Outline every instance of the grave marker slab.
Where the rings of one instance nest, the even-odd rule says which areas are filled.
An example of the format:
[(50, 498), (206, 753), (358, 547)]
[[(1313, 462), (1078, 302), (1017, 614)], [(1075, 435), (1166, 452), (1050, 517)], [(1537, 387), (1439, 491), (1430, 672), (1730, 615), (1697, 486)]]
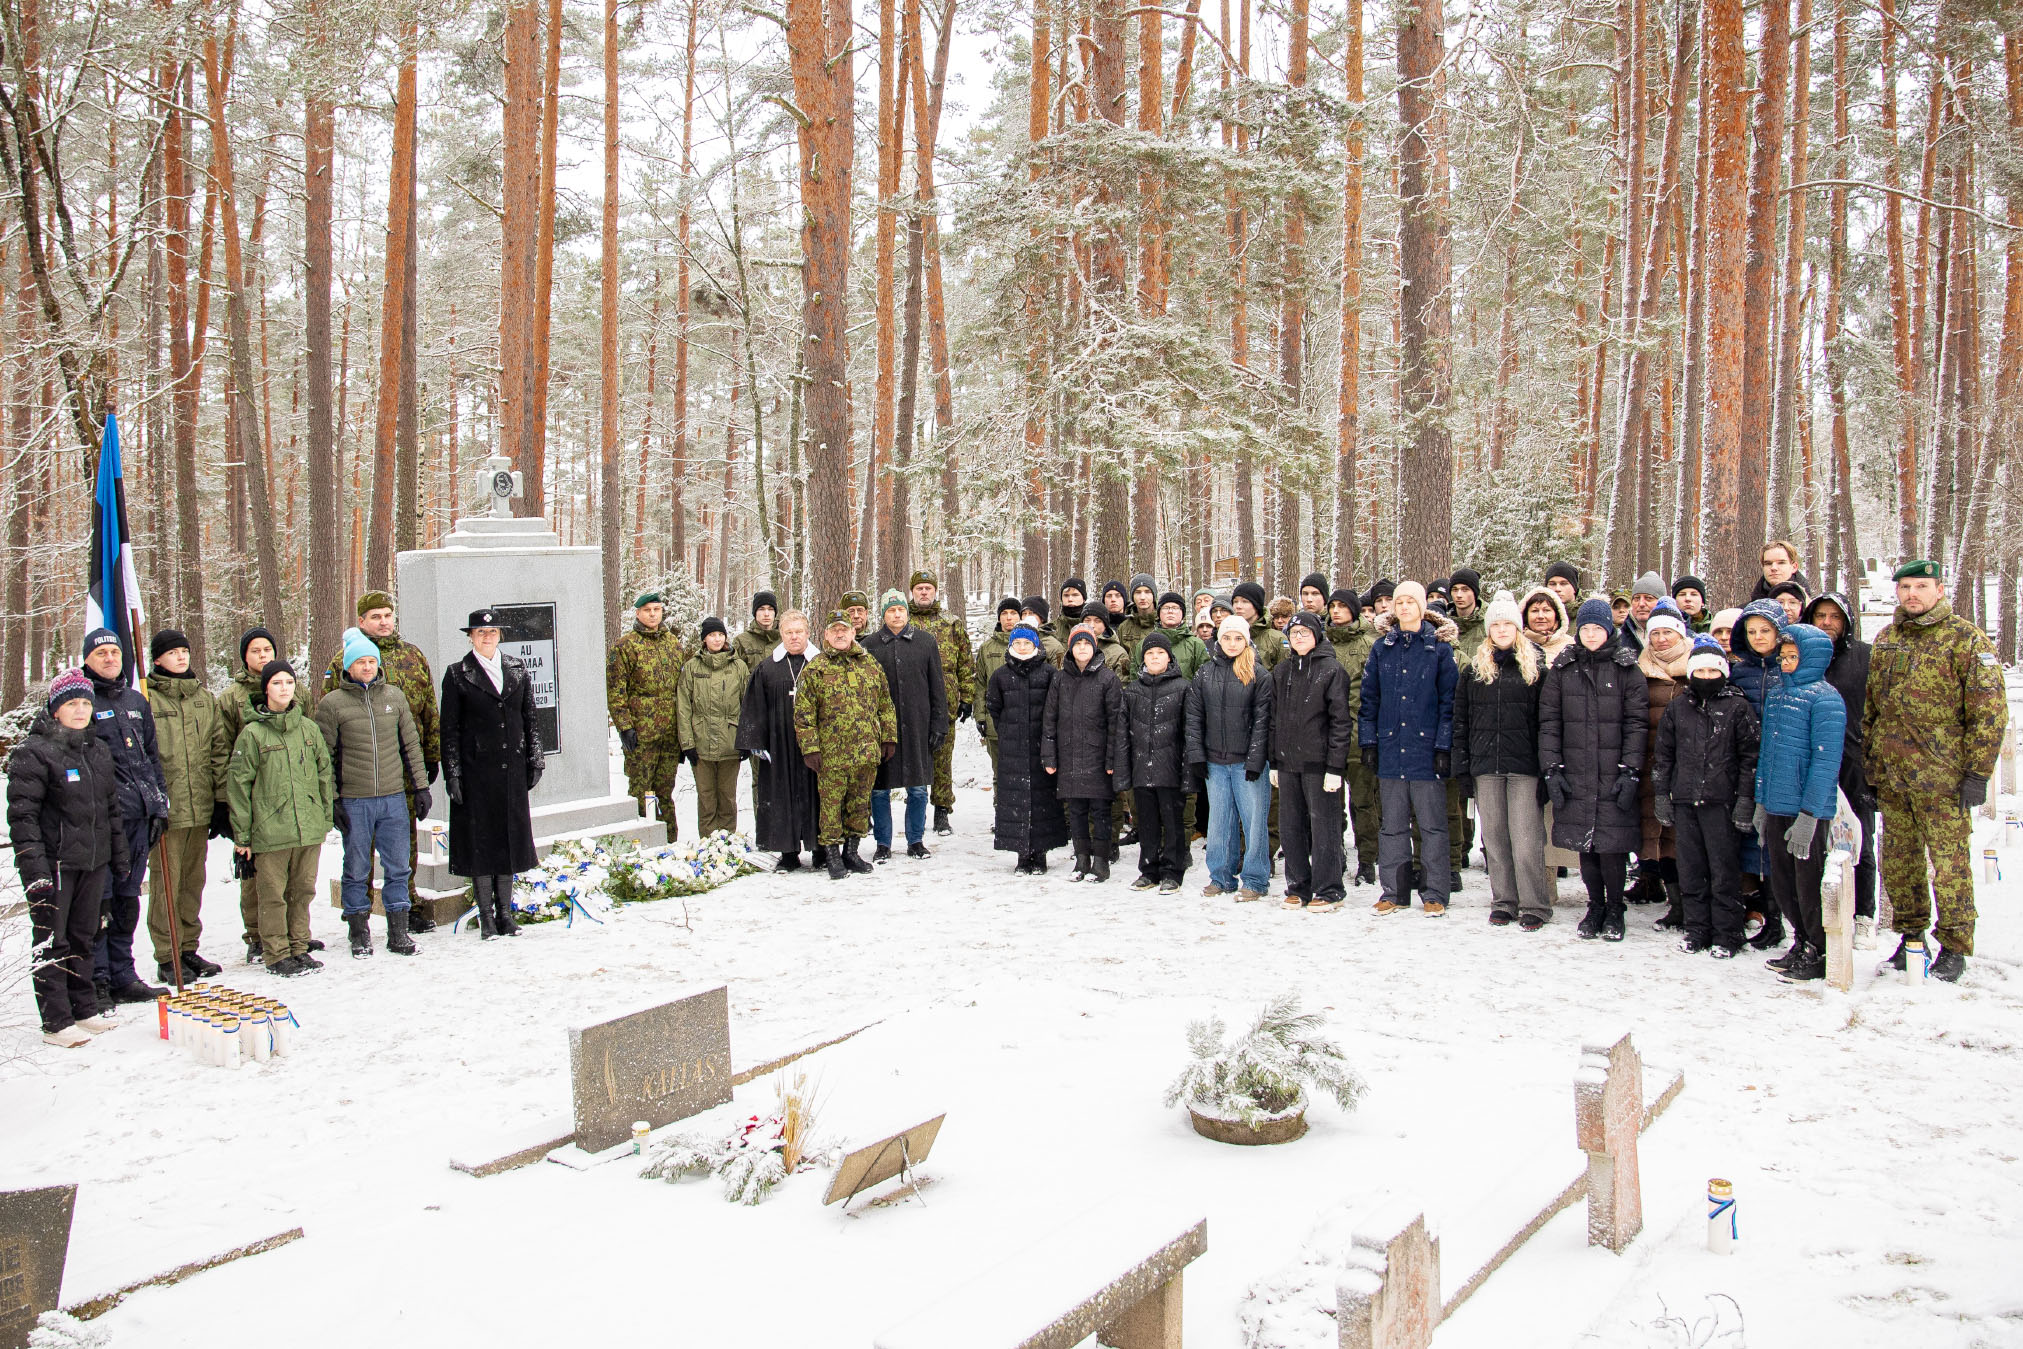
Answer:
[(1340, 1349), (1427, 1349), (1443, 1314), (1440, 1287), (1439, 1241), (1427, 1231), (1423, 1214), (1391, 1202), (1381, 1202), (1354, 1222), (1347, 1270), (1337, 1287), (1337, 1315)]
[(1856, 895), (1854, 860), (1845, 850), (1835, 849), (1826, 858), (1822, 887), (1822, 909), (1827, 983), (1843, 992), (1851, 990), (1853, 975), (1854, 906)]
[(689, 991), (671, 1001), (569, 1031), (575, 1145), (588, 1153), (599, 1152), (630, 1139), (632, 1122), (642, 1119), (655, 1128), (690, 1116), (731, 1099), (733, 1074), (728, 1029), (727, 987), (719, 986)]
[(1575, 1083), (1577, 1144), (1588, 1156), (1588, 1242), (1621, 1253), (1640, 1232), (1642, 1220), (1637, 1147), (1644, 1116), (1641, 1062), (1628, 1033), (1585, 1037)]
[(932, 1148), (946, 1113), (909, 1128), (881, 1138), (846, 1154), (838, 1165), (823, 1205), (849, 1200), (857, 1194), (924, 1162)]
[(58, 1308), (76, 1194), (74, 1184), (0, 1193), (0, 1349), (22, 1349), (42, 1312)]

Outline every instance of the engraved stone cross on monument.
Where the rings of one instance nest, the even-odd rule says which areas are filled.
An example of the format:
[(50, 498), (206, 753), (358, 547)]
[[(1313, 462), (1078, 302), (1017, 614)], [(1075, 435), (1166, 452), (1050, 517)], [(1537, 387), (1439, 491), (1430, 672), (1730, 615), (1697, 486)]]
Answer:
[(504, 519), (512, 517), (511, 501), (523, 495), (522, 475), (511, 468), (512, 461), (506, 457), (494, 455), (480, 461), (475, 477), (478, 485), (489, 493), (491, 517)]

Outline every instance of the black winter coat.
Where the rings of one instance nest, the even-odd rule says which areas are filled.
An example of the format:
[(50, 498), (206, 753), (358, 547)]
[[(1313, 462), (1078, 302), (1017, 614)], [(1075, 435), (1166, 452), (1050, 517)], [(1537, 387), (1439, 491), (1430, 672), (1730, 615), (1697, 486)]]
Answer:
[(1041, 752), (1045, 711), (1052, 682), (1061, 677), (1042, 652), (1025, 661), (1010, 656), (986, 684), (985, 703), (997, 734), (993, 848), (1026, 856), (1065, 846), (1070, 838), (1053, 777), (1044, 771)]
[(1547, 672), (1541, 671), (1536, 682), (1526, 683), (1515, 653), (1498, 649), (1494, 655), (1496, 680), (1485, 685), (1471, 663), (1461, 670), (1455, 698), (1451, 772), (1456, 777), (1498, 775), (1539, 776), (1541, 771), (1538, 747), (1540, 708)]
[(1194, 682), (1195, 696), (1187, 705), (1187, 760), (1191, 770), (1205, 764), (1242, 764), (1247, 773), (1262, 773), (1267, 769), (1273, 710), (1273, 690), (1270, 675), (1259, 658), (1250, 684), (1244, 685), (1235, 676), (1232, 659), (1216, 647), (1209, 662), (1197, 672)]
[(152, 708), (142, 693), (125, 683), (110, 683), (90, 674), (93, 691), (93, 731), (108, 748), (118, 782), (121, 810), (125, 819), (166, 819), (170, 810), (165, 779), (160, 765)]
[(44, 880), (59, 880), (58, 869), (80, 875), (109, 865), (115, 874), (124, 874), (130, 866), (115, 767), (110, 749), (91, 729), (74, 730), (61, 726), (47, 710), (37, 713), (29, 736), (16, 747), (8, 761), (8, 821), (16, 866), (25, 888)]
[[(753, 801), (756, 815), (755, 842), (760, 849), (784, 854), (813, 848), (817, 844), (818, 798), (817, 775), (806, 766), (794, 724), (795, 697), (799, 680), (811, 657), (807, 652), (795, 657), (778, 644), (760, 658), (746, 683), (739, 718), (736, 746), (740, 756), (754, 757)], [(758, 751), (765, 751), (771, 762), (756, 760)]]
[(1134, 788), (1185, 788), (1189, 780), (1186, 752), (1187, 707), (1194, 694), (1191, 683), (1170, 666), (1164, 673), (1153, 675), (1141, 671), (1135, 681), (1124, 689), (1123, 698), (1130, 750), (1130, 782)]
[(530, 803), (531, 780), (546, 766), (537, 730), (531, 682), (522, 661), (501, 653), (502, 688), (496, 690), (473, 652), (447, 667), (442, 677), (439, 717), (441, 763), (446, 782), (455, 784), (463, 803), (450, 799), (448, 845), (450, 873), (460, 876), (506, 876), (533, 869), (537, 863)]
[(1117, 674), (1096, 656), (1085, 669), (1075, 666), (1073, 647), (1061, 673), (1052, 681), (1045, 706), (1042, 745), (1042, 767), (1055, 770), (1055, 789), (1059, 798), (1106, 800), (1130, 788), (1130, 739), (1123, 711), (1123, 688)]
[(1573, 796), (1563, 805), (1555, 805), (1552, 836), (1554, 845), (1577, 852), (1630, 853), (1642, 846), (1640, 803), (1633, 792), (1626, 807), (1617, 804), (1611, 792), (1620, 772), (1640, 772), (1644, 765), (1649, 734), (1647, 681), (1634, 652), (1613, 643), (1594, 653), (1578, 643), (1561, 652), (1547, 671), (1541, 696), (1539, 750), (1543, 768), (1564, 773)]
[(1353, 751), (1358, 728), (1349, 711), (1349, 678), (1330, 645), (1323, 641), (1304, 657), (1293, 653), (1290, 647), (1269, 675), (1272, 691), (1271, 763), (1279, 769), (1302, 772), (1342, 774)]
[(1814, 611), (1822, 604), (1832, 603), (1842, 612), (1844, 632), (1834, 641), (1832, 658), (1823, 678), (1841, 694), (1847, 713), (1838, 783), (1851, 803), (1858, 806), (1872, 794), (1865, 771), (1863, 716), (1872, 655), (1872, 645), (1858, 638), (1859, 620), (1840, 593), (1830, 592), (1815, 597), (1804, 611), (1804, 621), (1812, 623)]
[(1733, 806), (1738, 800), (1753, 808), (1761, 724), (1746, 695), (1725, 680), (1717, 694), (1705, 697), (1697, 680), (1688, 678), (1686, 691), (1673, 697), (1659, 720), (1652, 752), (1652, 786), (1655, 796), (1669, 796), (1676, 804)]
[(896, 634), (881, 625), (861, 640), (883, 669), (899, 724), (898, 752), (880, 765), (874, 784), (874, 791), (931, 785), (935, 770), (935, 754), (948, 731), (950, 717), (939, 647), (933, 636), (911, 623)]

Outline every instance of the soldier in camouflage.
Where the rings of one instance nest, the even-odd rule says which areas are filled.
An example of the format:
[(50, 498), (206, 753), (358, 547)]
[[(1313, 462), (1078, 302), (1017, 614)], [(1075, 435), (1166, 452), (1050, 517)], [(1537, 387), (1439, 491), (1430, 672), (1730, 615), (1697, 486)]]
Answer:
[(629, 794), (644, 807), (647, 794), (655, 795), (668, 842), (674, 842), (678, 833), (673, 803), (681, 750), (676, 711), (678, 681), (688, 655), (674, 626), (665, 621), (666, 607), (658, 592), (645, 592), (634, 599), (635, 627), (619, 639), (607, 656), (607, 701), (610, 718), (622, 741)]
[(1957, 982), (1973, 949), (1976, 914), (1970, 860), (1971, 810), (1984, 802), (2006, 729), (2007, 714), (2004, 672), (1985, 634), (1953, 613), (1933, 561), (1908, 561), (1894, 572), (1898, 602), (1892, 621), (1874, 641), (1863, 721), (1867, 766), (1882, 815), (1880, 870), (1901, 942), (1889, 964), (1904, 969), (1908, 938), (1923, 937), (1929, 924), (1942, 947), (1930, 970), (1939, 979)]
[(844, 593), (839, 603), (839, 608), (847, 613), (856, 637), (860, 639), (869, 633), (871, 625), (869, 594), (862, 590), (852, 590)]
[[(359, 630), (379, 649), (379, 669), (386, 683), (400, 690), (407, 699), (419, 737), (428, 784), (435, 783), (440, 767), (440, 743), (437, 689), (428, 661), (420, 649), (398, 635), (394, 597), (386, 591), (374, 590), (361, 595), (356, 606)], [(436, 926), (426, 906), (415, 906), (409, 919), (409, 932), (428, 932)], [(322, 683), (325, 694), (337, 689), (341, 673), (341, 653), (332, 658)], [(410, 826), (422, 816), (416, 809), (416, 788), (411, 786), (408, 794)]]
[[(938, 600), (938, 582), (931, 573), (916, 570), (910, 578), (909, 617), (914, 625), (933, 636), (940, 651), (947, 704), (958, 723), (973, 715), (974, 658), (962, 614), (944, 614)], [(935, 754), (935, 767), (930, 797), (934, 810), (934, 831), (943, 837), (952, 833), (949, 816), (955, 801), (952, 778), (952, 757), (956, 737), (945, 734)]]
[(823, 633), (823, 652), (806, 666), (795, 697), (794, 727), (807, 767), (816, 773), (819, 801), (817, 842), (826, 849), (829, 878), (839, 881), (852, 872), (868, 874), (873, 868), (859, 853), (860, 840), (870, 829), (870, 797), (879, 764), (896, 752), (899, 729), (883, 668), (855, 638), (853, 619), (845, 608), (832, 612)]

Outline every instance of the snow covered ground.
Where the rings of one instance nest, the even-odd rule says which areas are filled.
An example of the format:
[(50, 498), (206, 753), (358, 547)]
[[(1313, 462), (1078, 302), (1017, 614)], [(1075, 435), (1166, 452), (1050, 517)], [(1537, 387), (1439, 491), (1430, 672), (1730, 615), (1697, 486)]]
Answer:
[[(1537, 935), (1489, 927), (1479, 861), (1447, 918), (1373, 915), (1367, 886), (1331, 917), (1200, 898), (1201, 848), (1181, 897), (1130, 894), (1122, 878), (1100, 887), (1022, 878), (989, 845), (988, 760), (963, 728), (955, 838), (839, 885), (819, 875), (754, 876), (687, 903), (632, 907), (604, 927), (540, 925), (510, 944), (437, 932), (417, 960), (330, 958), (321, 976), (284, 982), (230, 960), (223, 980), (286, 998), (305, 1028), (292, 1059), (230, 1072), (197, 1065), (156, 1038), (150, 1009), (78, 1052), (41, 1047), (24, 986), (0, 1005), (0, 1186), (81, 1182), (65, 1302), (300, 1224), (304, 1241), (132, 1298), (99, 1323), (129, 1346), (564, 1344), (866, 1346), (885, 1325), (1104, 1199), (1159, 1195), (1207, 1214), (1210, 1250), (1185, 1277), (1189, 1346), (1242, 1345), (1246, 1293), (1302, 1260), (1310, 1231), (1337, 1232), (1342, 1211), (1385, 1191), (1421, 1205), (1441, 1234), (1448, 1292), (1579, 1169), (1570, 1086), (1583, 1030), (1629, 1026), (1653, 1078), (1683, 1068), (1686, 1092), (1642, 1140), (1645, 1233), (1624, 1256), (1586, 1249), (1580, 1205), (1551, 1223), (1440, 1330), (1436, 1345), (2023, 1345), (2023, 848), (2002, 852), (2012, 879), (1982, 887), (1979, 953), (1957, 989), (1935, 984), (1917, 1001), (1868, 973), (1889, 948), (1860, 953), (1854, 993), (1784, 986), (1755, 960), (1684, 957), (1638, 908), (1622, 945), (1578, 942), (1569, 909)], [(826, 1173), (801, 1174), (753, 1209), (723, 1203), (713, 1180), (663, 1186), (618, 1163), (581, 1172), (545, 1163), (482, 1180), (449, 1170), (447, 1159), (506, 1148), (568, 1114), (566, 1027), (703, 980), (729, 983), (734, 1058), (741, 1067), (869, 1025), (863, 1034), (803, 1061), (827, 1097), (822, 1133), (864, 1138), (948, 1111), (920, 1201), (821, 1208)], [(1185, 1023), (1215, 1010), (1236, 1024), (1286, 987), (1320, 1007), (1372, 1090), (1354, 1116), (1316, 1104), (1308, 1138), (1284, 1148), (1236, 1149), (1199, 1139), (1160, 1095), (1183, 1061)], [(1716, 1174), (1735, 1181), (1743, 1243), (1726, 1259), (1704, 1252), (1704, 1181)], [(218, 879), (207, 896), (205, 952), (222, 961), (239, 951), (236, 890)], [(1270, 1307), (1271, 1344), (1329, 1346), (1328, 1326), (1292, 1300)], [(764, 1078), (712, 1115), (674, 1127), (723, 1124), (773, 1101)], [(26, 920), (0, 923), (0, 969), (25, 946)], [(316, 932), (341, 948), (337, 913), (318, 901)]]

